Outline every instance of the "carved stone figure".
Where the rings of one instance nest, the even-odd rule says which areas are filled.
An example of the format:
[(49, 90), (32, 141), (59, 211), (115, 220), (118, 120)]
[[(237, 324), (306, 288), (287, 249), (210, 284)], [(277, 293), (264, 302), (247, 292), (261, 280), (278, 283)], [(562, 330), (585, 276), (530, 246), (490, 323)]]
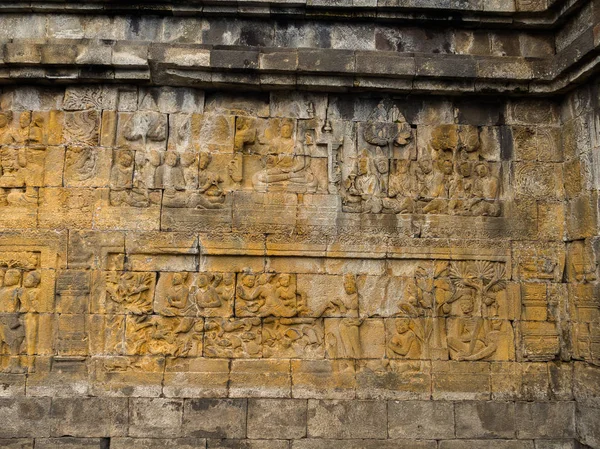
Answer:
[(296, 192), (316, 192), (318, 181), (310, 169), (311, 158), (306, 145), (300, 145), (297, 152), (293, 134), (293, 124), (289, 122), (284, 122), (280, 124), (279, 135), (268, 141), (269, 153), (266, 158), (266, 168), (254, 174), (252, 180), (254, 187), (257, 191), (284, 190)]
[(23, 315), (20, 312), (22, 291), (21, 284), (22, 274), (20, 270), (15, 268), (10, 268), (2, 273), (3, 277), (2, 284), (0, 288), (0, 342), (8, 349), (9, 355), (9, 363), (3, 372), (14, 374), (22, 374), (27, 372), (27, 368), (21, 365), (20, 355), (23, 343), (26, 337), (26, 332)]
[(364, 150), (358, 159), (355, 169), (344, 182), (344, 191), (343, 202), (346, 211), (352, 212), (373, 213), (380, 213), (383, 207), (382, 197), (382, 190), (380, 177), (376, 174), (370, 158)]
[(261, 343), (261, 319), (257, 317), (253, 318), (211, 318), (207, 319), (205, 326), (205, 355), (209, 357), (260, 357), (262, 352)]
[(250, 273), (241, 274), (241, 283), (237, 289), (236, 313), (242, 316), (258, 316), (265, 317), (269, 316), (280, 317), (291, 317), (296, 316), (299, 312), (297, 305), (297, 293), (295, 284), (290, 275), (286, 274), (275, 275), (274, 273), (262, 273), (258, 276)]
[(388, 345), (388, 349), (391, 357), (397, 357), (409, 359), (419, 359), (422, 355), (422, 337), (417, 336), (417, 333), (413, 330), (414, 324), (412, 318), (402, 317), (394, 320), (394, 333)]
[(344, 277), (344, 293), (342, 297), (333, 299), (330, 304), (329, 308), (340, 313), (343, 317), (338, 322), (338, 333), (341, 340), (335, 345), (339, 345), (337, 352), (338, 356), (343, 353), (342, 357), (353, 358), (360, 358), (362, 354), (360, 330), (363, 321), (359, 316), (359, 296), (355, 277), (349, 274)]
[(126, 311), (138, 315), (146, 314), (152, 312), (152, 290), (154, 282), (154, 277), (149, 273), (143, 273), (125, 272), (121, 273), (113, 272), (106, 273), (106, 293), (108, 298), (115, 303), (120, 305)]

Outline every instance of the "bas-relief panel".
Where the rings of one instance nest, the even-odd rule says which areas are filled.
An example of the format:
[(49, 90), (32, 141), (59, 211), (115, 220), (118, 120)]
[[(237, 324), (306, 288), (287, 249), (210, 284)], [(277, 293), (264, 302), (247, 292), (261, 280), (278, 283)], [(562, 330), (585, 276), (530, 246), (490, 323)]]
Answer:
[[(495, 220), (495, 236), (504, 237), (515, 217), (534, 221), (518, 203), (552, 196), (561, 179), (557, 164), (538, 161), (544, 151), (559, 155), (554, 128), (516, 125), (509, 136), (497, 126), (454, 124), (444, 109), (415, 112), (405, 101), (378, 100), (349, 117), (329, 109), (321, 96), (315, 94), (302, 104), (269, 106), (251, 98), (242, 101), (215, 95), (205, 103), (197, 91), (186, 105), (174, 105), (161, 96), (95, 86), (69, 89), (62, 100), (63, 111), (0, 112), (0, 203), (2, 228), (68, 228), (68, 271), (59, 263), (36, 263), (15, 244), (0, 262), (3, 281), (0, 291), (3, 315), (3, 367), (8, 373), (33, 369), (32, 356), (39, 354), (67, 357), (112, 356), (121, 357), (351, 359), (386, 360), (389, 367), (399, 360), (509, 361), (554, 359), (561, 350), (561, 300), (557, 288), (564, 265), (563, 255), (552, 247), (517, 245), (507, 252), (451, 249), (442, 255), (423, 245), (416, 252), (373, 235), (357, 238), (358, 229), (384, 230), (387, 236), (417, 240), (424, 226), (453, 227), (457, 218), (463, 228), (476, 228), (487, 220)], [(573, 337), (576, 354), (597, 354), (593, 341), (595, 264), (586, 262), (578, 247), (570, 250), (575, 283), (567, 294), (578, 315)], [(201, 252), (237, 256), (231, 263), (199, 270), (197, 242), (161, 239), (168, 231), (216, 232), (219, 248), (203, 247)], [(374, 256), (394, 260), (394, 268), (377, 274), (357, 268)], [(319, 268), (322, 256), (355, 259), (333, 274)], [(265, 250), (292, 257), (275, 268), (265, 268)], [(157, 231), (156, 238), (133, 243), (126, 234), (137, 231)], [(266, 243), (252, 240), (252, 234), (269, 236)], [(405, 220), (408, 233), (396, 236)], [(390, 217), (398, 220), (392, 228), (385, 224)], [(515, 139), (506, 150), (506, 138)]]

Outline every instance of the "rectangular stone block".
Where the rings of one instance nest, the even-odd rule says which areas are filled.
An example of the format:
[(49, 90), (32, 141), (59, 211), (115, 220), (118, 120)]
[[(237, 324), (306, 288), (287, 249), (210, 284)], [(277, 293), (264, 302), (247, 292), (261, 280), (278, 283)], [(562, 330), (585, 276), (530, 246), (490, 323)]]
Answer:
[(110, 441), (110, 449), (194, 449), (205, 448), (207, 440), (198, 438), (112, 438)]
[(575, 402), (516, 402), (516, 416), (517, 436), (522, 439), (533, 438), (572, 438), (576, 435), (575, 422)]
[(439, 442), (439, 449), (534, 449), (534, 441), (530, 440), (449, 440)]
[(107, 438), (82, 438), (64, 437), (62, 438), (38, 439), (35, 440), (35, 445), (36, 449), (42, 448), (43, 449), (105, 449), (110, 440)]
[(290, 364), (290, 360), (232, 360), (231, 367), (229, 390), (230, 397), (291, 397), (291, 385)]
[(130, 417), (129, 436), (138, 437), (172, 438), (181, 436), (182, 432), (183, 406), (183, 401), (174, 399), (150, 398), (134, 398), (130, 400)]
[(448, 439), (454, 437), (454, 404), (450, 402), (440, 401), (388, 401), (388, 426), (390, 438), (423, 439)]
[(308, 437), (350, 439), (356, 438), (377, 439), (387, 438), (387, 410), (386, 403), (382, 401), (356, 400), (352, 401), (336, 400), (308, 400)]
[(291, 360), (292, 380), (292, 397), (297, 398), (334, 399), (347, 399), (354, 398), (356, 384), (354, 363), (346, 360)]
[(126, 436), (128, 428), (128, 400), (124, 398), (53, 398), (50, 416), (57, 422), (53, 435), (57, 436), (68, 435), (81, 438), (93, 438)]
[(34, 439), (0, 439), (0, 447), (7, 449), (33, 449), (34, 445)]
[(248, 404), (248, 415), (247, 426), (248, 438), (253, 439), (261, 438), (266, 439), (288, 439), (305, 438), (307, 430), (307, 401), (300, 399), (249, 399)]
[(456, 436), (459, 438), (475, 438), (506, 439), (515, 438), (516, 434), (515, 423), (515, 406), (513, 402), (487, 401), (478, 401), (472, 402), (458, 402), (455, 409), (456, 419)]
[(489, 398), (490, 394), (490, 367), (489, 363), (483, 362), (472, 362), (467, 364), (460, 362), (448, 361), (432, 361), (433, 393), (433, 399), (462, 400), (484, 400)]
[(246, 436), (247, 402), (245, 399), (186, 399), (184, 402), (183, 417), (183, 431), (186, 436), (195, 437), (224, 438), (243, 438)]
[(224, 439), (220, 440), (207, 440), (207, 449), (289, 449), (289, 442), (286, 440), (247, 440)]
[(292, 443), (291, 449), (437, 449), (437, 441), (411, 440), (384, 440), (354, 439), (310, 439), (295, 440)]
[(166, 397), (192, 398), (207, 397), (226, 397), (228, 392), (229, 368), (229, 360), (223, 359), (189, 358), (180, 358), (178, 359), (168, 359), (165, 370), (163, 391)]
[(357, 363), (356, 382), (356, 395), (358, 399), (387, 399), (408, 400), (429, 399), (431, 395), (431, 363), (427, 361), (412, 361), (388, 360), (384, 361), (374, 360), (362, 360)]
[(0, 438), (25, 438), (34, 435), (38, 437), (50, 437), (53, 430), (53, 421), (51, 417), (51, 397), (43, 398), (21, 398), (17, 399), (7, 398), (0, 398), (0, 420), (3, 424), (0, 428)]

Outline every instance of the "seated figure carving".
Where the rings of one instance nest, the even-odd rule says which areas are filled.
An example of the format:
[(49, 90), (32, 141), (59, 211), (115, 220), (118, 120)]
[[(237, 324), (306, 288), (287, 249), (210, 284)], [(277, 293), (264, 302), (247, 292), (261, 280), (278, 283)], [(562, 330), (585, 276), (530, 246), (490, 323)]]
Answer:
[(254, 174), (252, 180), (255, 190), (264, 192), (270, 190), (314, 193), (318, 185), (317, 179), (310, 169), (311, 158), (306, 144), (299, 145), (299, 151), (293, 136), (293, 125), (287, 121), (280, 125), (279, 135), (268, 142), (269, 148), (269, 153), (266, 158), (266, 167)]

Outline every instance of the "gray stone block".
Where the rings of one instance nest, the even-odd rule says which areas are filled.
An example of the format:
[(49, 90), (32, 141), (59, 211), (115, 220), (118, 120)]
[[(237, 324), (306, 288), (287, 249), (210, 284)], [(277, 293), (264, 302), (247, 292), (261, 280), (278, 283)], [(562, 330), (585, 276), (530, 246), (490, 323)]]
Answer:
[(221, 49), (217, 48), (211, 50), (210, 59), (210, 67), (230, 69), (255, 69), (259, 67), (258, 55), (259, 56), (258, 50), (246, 49)]
[(531, 440), (525, 441), (527, 440), (447, 440), (439, 442), (439, 449), (534, 449), (534, 442)]
[(130, 420), (129, 435), (135, 437), (170, 437), (172, 438), (181, 436), (182, 429), (183, 407), (183, 400), (155, 398), (134, 398), (130, 400)]
[(345, 440), (320, 439), (305, 439), (292, 441), (291, 449), (436, 449), (437, 445), (436, 441), (415, 440)]
[(248, 440), (225, 439), (221, 440), (208, 440), (207, 445), (207, 449), (289, 449), (289, 442), (285, 440)]
[(33, 449), (34, 445), (34, 439), (0, 439), (0, 447), (7, 449)]
[(248, 406), (248, 438), (283, 439), (302, 438), (306, 436), (307, 428), (307, 401), (300, 399), (249, 399)]
[(4, 398), (0, 399), (0, 422), (3, 424), (0, 427), (0, 438), (19, 438), (35, 436), (38, 437), (50, 437), (52, 430), (52, 422), (50, 415), (51, 398), (45, 397), (43, 398), (24, 398), (14, 399)]
[(516, 402), (516, 414), (517, 434), (519, 438), (572, 438), (575, 434), (575, 402)]
[(373, 438), (378, 439), (387, 438), (387, 409), (385, 401), (356, 400), (352, 401), (334, 400), (308, 400), (308, 437), (352, 439), (357, 438)]
[(594, 448), (600, 447), (600, 409), (587, 406), (577, 406), (577, 435), (580, 442)]
[(78, 437), (96, 438), (101, 437), (126, 436), (128, 423), (128, 403), (126, 398), (57, 398), (52, 400), (51, 415), (56, 427), (52, 434), (56, 436), (68, 435)]
[(298, 49), (298, 68), (300, 71), (313, 72), (327, 72), (334, 73), (353, 72), (355, 69), (355, 57), (353, 51), (345, 50), (309, 49)]
[(184, 401), (183, 424), (183, 431), (186, 436), (202, 437), (209, 438), (244, 438), (246, 435), (246, 424), (247, 402), (245, 399), (191, 399)]
[(206, 445), (206, 439), (186, 438), (167, 438), (163, 439), (145, 438), (113, 438), (110, 442), (110, 449), (205, 449)]
[(80, 438), (67, 437), (63, 438), (35, 439), (35, 449), (107, 449), (111, 441), (107, 438)]
[(415, 58), (411, 56), (402, 55), (395, 52), (386, 52), (380, 51), (376, 52), (370, 51), (356, 52), (356, 73), (362, 74), (392, 75), (402, 77), (412, 77), (416, 74), (415, 62)]
[(390, 438), (429, 439), (448, 439), (454, 437), (454, 404), (451, 402), (439, 401), (388, 401), (388, 425)]
[(455, 409), (456, 419), (456, 436), (459, 438), (515, 438), (515, 405), (511, 402), (504, 402), (478, 401), (476, 402), (462, 402), (456, 403)]
[(575, 439), (559, 440), (550, 440), (543, 439), (539, 440), (535, 440), (535, 449), (576, 449), (580, 447)]

